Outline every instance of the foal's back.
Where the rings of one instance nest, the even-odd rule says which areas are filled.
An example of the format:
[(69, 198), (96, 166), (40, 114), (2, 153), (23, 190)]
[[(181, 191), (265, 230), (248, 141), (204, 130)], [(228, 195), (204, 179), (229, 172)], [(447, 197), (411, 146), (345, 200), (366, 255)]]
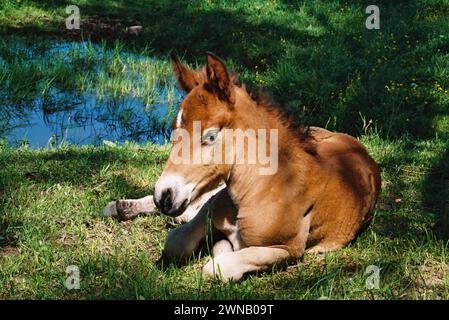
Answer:
[(372, 211), (380, 191), (380, 175), (377, 165), (360, 142), (349, 135), (331, 132), (321, 128), (311, 127), (311, 134), (316, 144), (316, 150), (320, 167), (320, 177), (322, 188), (316, 190), (316, 199), (311, 218), (311, 223), (307, 245), (310, 251), (317, 252), (324, 252), (340, 248), (354, 239), (357, 234), (372, 218)]

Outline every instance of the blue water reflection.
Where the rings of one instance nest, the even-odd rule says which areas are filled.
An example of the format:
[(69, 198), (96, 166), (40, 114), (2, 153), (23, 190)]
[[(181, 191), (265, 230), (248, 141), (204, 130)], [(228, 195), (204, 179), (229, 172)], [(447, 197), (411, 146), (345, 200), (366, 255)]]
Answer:
[[(183, 97), (183, 93), (177, 89), (173, 82), (168, 86), (162, 82), (158, 84), (157, 80), (152, 88), (151, 104), (145, 99), (128, 94), (98, 93), (94, 90), (83, 92), (66, 91), (51, 85), (44, 95), (37, 95), (30, 100), (12, 102), (7, 99), (10, 93), (0, 86), (0, 93), (3, 97), (3, 106), (0, 105), (0, 138), (6, 138), (10, 144), (16, 144), (24, 140), (32, 147), (44, 147), (50, 145), (57, 145), (63, 142), (73, 144), (101, 144), (104, 140), (120, 142), (130, 141), (139, 142), (150, 142), (162, 144), (169, 140), (171, 123), (176, 113), (177, 108)], [(51, 46), (46, 54), (59, 54), (59, 59), (63, 59), (65, 53), (73, 50), (82, 51), (86, 46), (82, 43), (64, 43)], [(122, 79), (129, 82), (131, 86), (138, 86), (146, 79), (124, 73)], [(129, 59), (143, 59), (148, 62), (150, 58), (126, 52), (121, 54), (124, 60)], [(19, 46), (17, 50), (21, 50), (20, 55), (26, 59), (35, 59), (34, 55), (28, 53), (27, 49)], [(0, 67), (6, 64), (6, 59), (0, 56)], [(110, 54), (97, 48), (101, 52), (98, 56)], [(102, 65), (93, 67), (101, 72)], [(7, 68), (3, 67), (4, 72), (8, 72)]]

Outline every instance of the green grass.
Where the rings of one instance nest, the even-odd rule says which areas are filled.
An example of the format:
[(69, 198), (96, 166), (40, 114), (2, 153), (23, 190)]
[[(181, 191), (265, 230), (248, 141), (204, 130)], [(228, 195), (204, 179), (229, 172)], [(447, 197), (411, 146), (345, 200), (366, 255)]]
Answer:
[[(285, 270), (250, 276), (238, 284), (224, 284), (203, 280), (200, 275), (201, 267), (208, 259), (207, 255), (192, 260), (187, 266), (162, 268), (157, 265), (168, 230), (174, 226), (169, 218), (158, 216), (139, 217), (135, 220), (121, 223), (101, 215), (101, 210), (110, 200), (128, 197), (137, 197), (152, 193), (154, 183), (161, 171), (168, 153), (167, 148), (150, 145), (142, 146), (127, 144), (122, 146), (84, 147), (66, 146), (56, 150), (1, 147), (0, 159), (0, 298), (107, 298), (150, 299), (257, 298), (314, 299), (325, 297), (332, 299), (360, 299), (449, 298), (448, 260), (447, 235), (447, 211), (449, 187), (449, 147), (449, 142), (440, 139), (388, 141), (374, 135), (361, 138), (382, 168), (383, 192), (377, 207), (373, 224), (352, 245), (337, 252), (322, 256), (306, 255), (303, 260)], [(78, 265), (81, 272), (81, 290), (70, 290), (64, 288), (65, 270), (68, 265)], [(370, 264), (381, 267), (380, 289), (365, 291), (365, 270)]]
[[(67, 31), (64, 27), (66, 1), (4, 0), (0, 4), (0, 133), (10, 105), (18, 113), (36, 97), (52, 97), (52, 90), (93, 93), (97, 96), (135, 96), (150, 104), (158, 97), (154, 86), (175, 90), (167, 58), (170, 52), (177, 52), (191, 67), (203, 63), (203, 51), (210, 50), (223, 57), (248, 85), (268, 88), (303, 122), (349, 133), (359, 137), (382, 167), (383, 189), (372, 226), (347, 248), (324, 256), (307, 256), (286, 270), (250, 276), (241, 283), (226, 285), (201, 279), (200, 270), (208, 257), (195, 258), (186, 267), (162, 269), (157, 265), (167, 232), (174, 225), (170, 219), (159, 216), (140, 217), (135, 220), (122, 223), (100, 216), (101, 210), (109, 200), (149, 195), (168, 155), (166, 147), (126, 145), (121, 146), (81, 147), (62, 145), (57, 149), (30, 149), (25, 146), (15, 148), (0, 142), (0, 298), (121, 298), (140, 299), (201, 298), (373, 299), (412, 299), (449, 298), (448, 260), (449, 212), (449, 0), (377, 1), (381, 11), (381, 30), (366, 30), (364, 10), (370, 1), (308, 1), (272, 0), (209, 1), (79, 0), (83, 26), (80, 32)], [(56, 54), (48, 54), (53, 42), (85, 40), (85, 49)], [(65, 268), (75, 264), (81, 269), (81, 290), (65, 289)], [(380, 290), (365, 291), (366, 268), (370, 265), (381, 266)], [(145, 32), (137, 37), (126, 35), (125, 27), (134, 24), (142, 24)], [(31, 54), (19, 48), (32, 48)]]
[(52, 95), (51, 89), (62, 91), (93, 92), (97, 98), (132, 96), (140, 99), (148, 106), (158, 100), (158, 95), (162, 89), (168, 92), (167, 96), (172, 99), (167, 103), (174, 104), (173, 95), (175, 83), (168, 59), (161, 60), (149, 57), (145, 49), (141, 50), (139, 55), (128, 53), (124, 50), (122, 44), (116, 42), (112, 48), (108, 48), (105, 43), (95, 44), (89, 41), (80, 43), (70, 42), (44, 41), (36, 43), (27, 37), (0, 39), (0, 50), (2, 78), (0, 90), (11, 94), (1, 98), (3, 103), (19, 105), (28, 103), (37, 96), (50, 99)]

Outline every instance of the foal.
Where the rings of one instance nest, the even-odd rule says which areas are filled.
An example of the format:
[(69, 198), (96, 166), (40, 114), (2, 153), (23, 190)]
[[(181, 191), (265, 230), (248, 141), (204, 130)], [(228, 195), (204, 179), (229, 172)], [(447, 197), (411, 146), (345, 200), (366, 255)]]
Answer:
[[(218, 276), (224, 281), (238, 281), (246, 273), (271, 269), (275, 265), (280, 265), (297, 260), (306, 251), (320, 253), (338, 249), (349, 243), (372, 217), (371, 213), (379, 194), (381, 182), (378, 167), (361, 144), (351, 136), (315, 127), (306, 129), (296, 128), (273, 107), (263, 102), (254, 100), (220, 59), (208, 52), (206, 65), (199, 71), (194, 71), (181, 64), (176, 57), (171, 57), (175, 75), (180, 86), (187, 94), (173, 123), (174, 133), (173, 148), (163, 172), (155, 186), (154, 203), (165, 214), (188, 222), (171, 231), (166, 242), (164, 254), (168, 259), (179, 260), (188, 258), (204, 238), (206, 218), (210, 214), (214, 230), (225, 237), (213, 246), (214, 257), (202, 268), (205, 276)], [(263, 171), (267, 167), (260, 161), (249, 161), (249, 150), (255, 142), (259, 148), (274, 141), (278, 148), (274, 151), (270, 149), (269, 158), (277, 162), (276, 170)], [(121, 208), (118, 202), (107, 207), (107, 213), (111, 215), (126, 211), (126, 207), (134, 207), (147, 201), (147, 209), (151, 208), (150, 198), (123, 203), (125, 208)], [(245, 132), (253, 132), (240, 141), (226, 139), (226, 132), (239, 129)], [(201, 161), (193, 161), (184, 154), (201, 154)], [(223, 161), (223, 155), (234, 154), (230, 161)], [(188, 161), (180, 161), (180, 150), (184, 156)], [(271, 135), (261, 134), (268, 131)], [(222, 180), (226, 185), (220, 186)]]

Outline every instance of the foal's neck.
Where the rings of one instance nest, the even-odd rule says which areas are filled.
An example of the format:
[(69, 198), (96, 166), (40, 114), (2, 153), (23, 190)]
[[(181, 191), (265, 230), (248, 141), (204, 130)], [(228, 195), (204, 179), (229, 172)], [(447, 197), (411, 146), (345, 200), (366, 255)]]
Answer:
[[(246, 90), (239, 88), (236, 94), (236, 99), (234, 125), (234, 129), (251, 129), (258, 134), (258, 129), (263, 129), (267, 130), (266, 136), (268, 141), (271, 129), (276, 129), (278, 134), (277, 148), (278, 156), (278, 165), (277, 172), (272, 175), (260, 175), (258, 169), (258, 165), (238, 165), (234, 164), (226, 181), (234, 201), (238, 205), (244, 202), (252, 203), (257, 194), (265, 190), (273, 187), (279, 180), (280, 175), (286, 172), (294, 171), (299, 173), (303, 167), (298, 159), (301, 159), (305, 153), (304, 148), (300, 141), (288, 127), (288, 122), (283, 119), (276, 111), (267, 106), (259, 105), (246, 93)], [(265, 144), (269, 147), (269, 141)]]

